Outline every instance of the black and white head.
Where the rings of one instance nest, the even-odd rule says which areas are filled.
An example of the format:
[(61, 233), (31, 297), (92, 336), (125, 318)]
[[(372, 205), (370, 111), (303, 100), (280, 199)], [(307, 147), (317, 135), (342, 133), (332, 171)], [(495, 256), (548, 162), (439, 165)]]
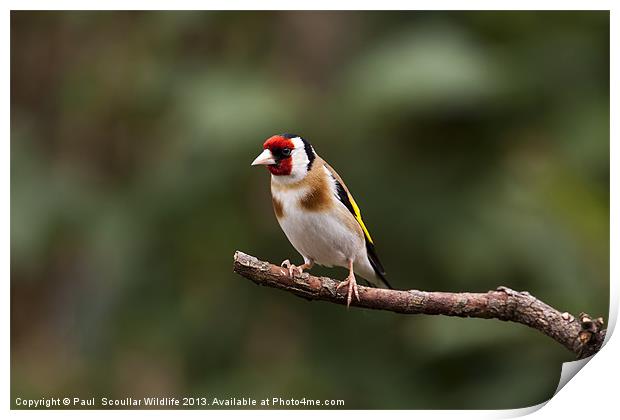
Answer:
[(312, 168), (316, 155), (311, 144), (300, 136), (293, 134), (282, 134), (275, 135), (266, 140), (263, 145), (264, 150), (252, 163), (252, 165), (266, 165), (267, 168), (276, 179), (283, 182), (296, 182), (304, 178)]

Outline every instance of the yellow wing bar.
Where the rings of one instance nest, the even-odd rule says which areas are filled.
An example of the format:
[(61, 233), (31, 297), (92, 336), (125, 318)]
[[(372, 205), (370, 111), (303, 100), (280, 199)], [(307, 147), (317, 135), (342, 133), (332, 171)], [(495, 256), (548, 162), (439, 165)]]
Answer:
[(362, 219), (360, 209), (351, 195), (351, 194), (347, 193), (349, 201), (351, 204), (354, 210), (354, 215), (358, 222), (362, 228), (367, 239), (371, 244), (374, 244), (369, 232), (366, 227)]

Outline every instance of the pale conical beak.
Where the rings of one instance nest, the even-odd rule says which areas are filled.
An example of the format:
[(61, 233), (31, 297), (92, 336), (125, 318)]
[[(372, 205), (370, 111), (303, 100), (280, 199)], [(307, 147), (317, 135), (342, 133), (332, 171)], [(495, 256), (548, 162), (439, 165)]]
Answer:
[(271, 165), (276, 163), (276, 162), (270, 150), (269, 149), (265, 149), (251, 164), (251, 166), (262, 165)]

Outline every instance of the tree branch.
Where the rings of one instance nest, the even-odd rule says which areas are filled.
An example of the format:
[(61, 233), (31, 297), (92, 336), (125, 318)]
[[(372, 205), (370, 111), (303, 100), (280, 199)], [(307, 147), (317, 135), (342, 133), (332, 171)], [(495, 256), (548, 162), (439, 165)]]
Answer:
[[(562, 313), (532, 296), (527, 292), (518, 292), (505, 287), (485, 293), (460, 293), (390, 290), (359, 286), (359, 302), (354, 299), (351, 305), (365, 308), (385, 310), (406, 314), (420, 314), (483, 318), (492, 318), (524, 324), (545, 334), (575, 353), (579, 359), (595, 354), (600, 348), (606, 334), (602, 318), (594, 319), (582, 312), (577, 319), (567, 312)], [(346, 305), (346, 297), (344, 292), (335, 290), (338, 282), (326, 277), (316, 277), (305, 273), (300, 276), (290, 277), (287, 269), (260, 260), (237, 250), (234, 256), (234, 271), (257, 284), (287, 291), (310, 300), (320, 300)]]

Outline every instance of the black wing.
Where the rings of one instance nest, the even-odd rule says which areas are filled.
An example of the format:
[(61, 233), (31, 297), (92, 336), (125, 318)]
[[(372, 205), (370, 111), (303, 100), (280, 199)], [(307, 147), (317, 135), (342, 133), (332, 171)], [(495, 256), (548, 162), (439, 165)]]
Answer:
[(332, 177), (336, 184), (338, 198), (347, 208), (359, 223), (362, 228), (364, 235), (368, 258), (370, 263), (378, 277), (384, 282), (387, 287), (391, 289), (393, 288), (387, 280), (385, 271), (382, 264), (379, 259), (372, 239), (361, 217), (360, 211), (352, 196), (349, 194), (342, 184), (332, 174)]

